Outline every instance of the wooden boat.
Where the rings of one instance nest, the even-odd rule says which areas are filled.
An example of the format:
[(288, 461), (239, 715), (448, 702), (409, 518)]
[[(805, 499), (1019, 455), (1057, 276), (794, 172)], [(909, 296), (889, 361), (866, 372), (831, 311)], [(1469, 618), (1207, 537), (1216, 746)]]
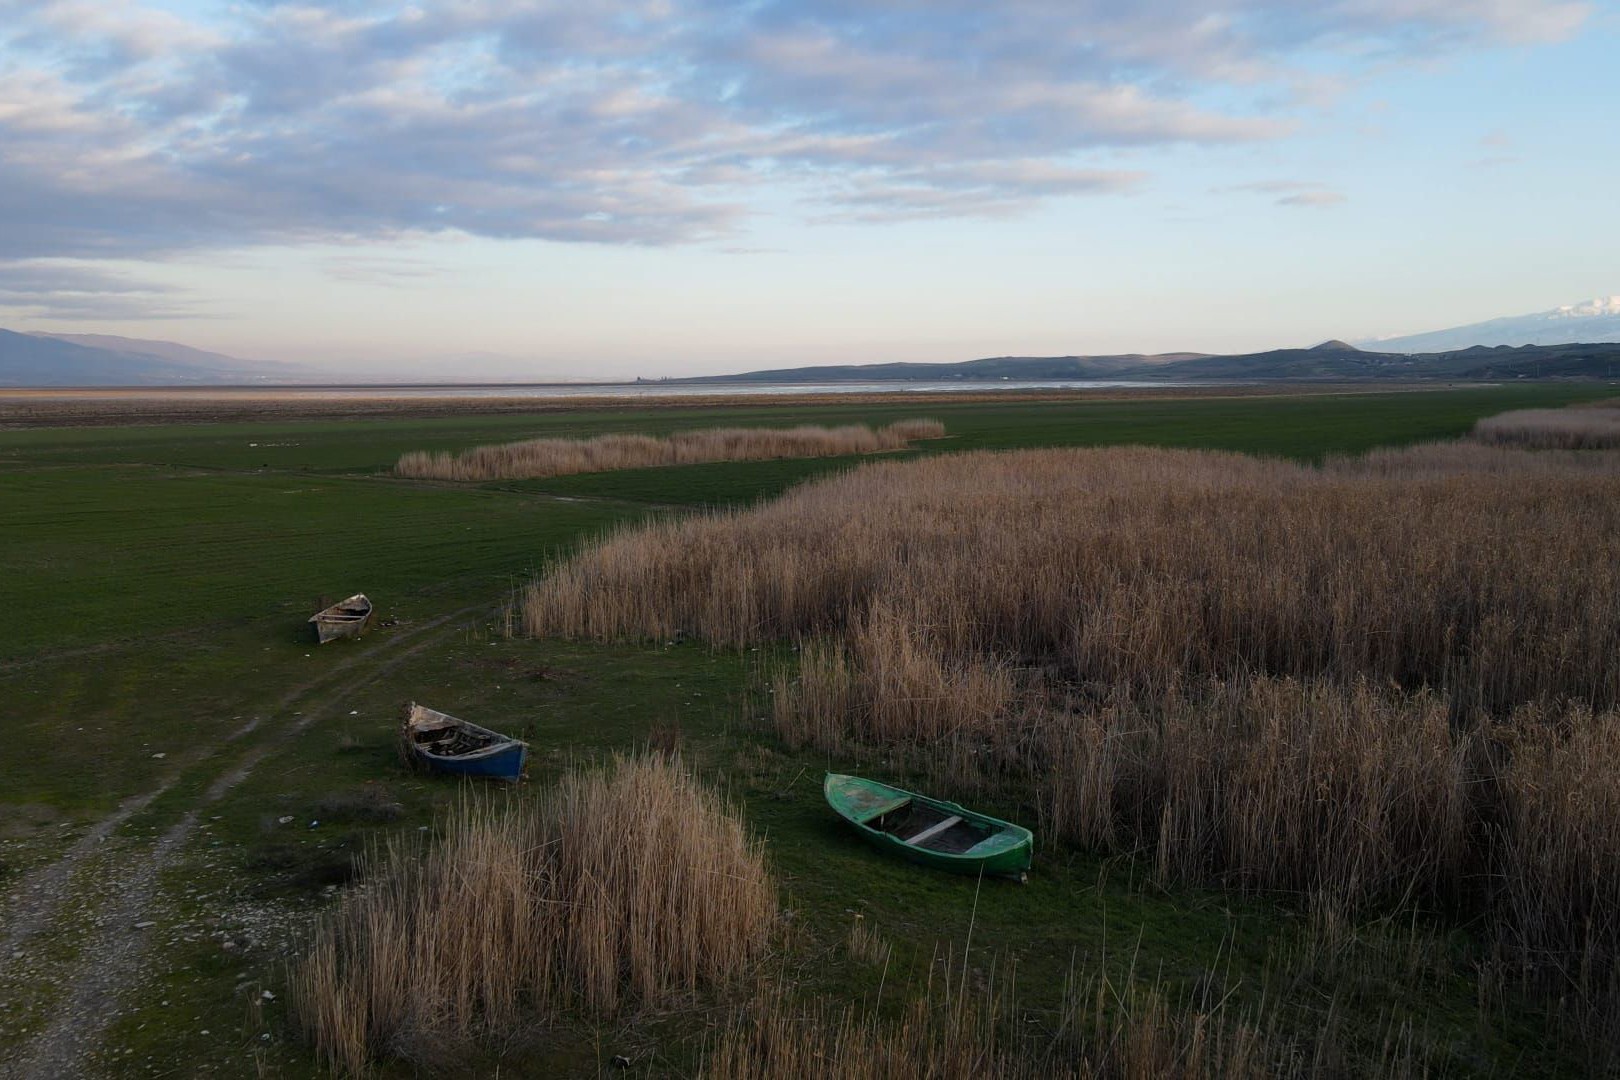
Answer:
[(501, 779), (515, 781), (521, 776), (527, 753), (526, 743), (427, 707), (412, 703), (401, 731), (401, 750), (412, 764), (450, 774)]
[(334, 639), (360, 636), (371, 617), (374, 609), (371, 601), (363, 594), (356, 594), (311, 616), (309, 622), (315, 626), (319, 643), (323, 644)]
[(958, 873), (1022, 877), (1032, 861), (1033, 833), (1020, 826), (966, 809), (954, 803), (933, 799), (861, 777), (829, 773), (824, 780), (824, 794), (829, 806), (858, 829), (866, 839), (880, 849), (921, 864)]

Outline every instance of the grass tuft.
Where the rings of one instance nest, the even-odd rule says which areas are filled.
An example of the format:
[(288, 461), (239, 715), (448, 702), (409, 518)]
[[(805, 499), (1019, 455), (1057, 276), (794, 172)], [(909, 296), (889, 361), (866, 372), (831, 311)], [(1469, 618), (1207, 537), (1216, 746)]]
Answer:
[(297, 1024), (323, 1060), (334, 1069), (363, 1073), (374, 1061), (395, 1056), (431, 1067), (458, 1046), (496, 1029), (509, 1031), (574, 1006), (609, 1015), (632, 1001), (656, 1006), (676, 995), (728, 982), (745, 970), (763, 946), (775, 915), (775, 893), (759, 847), (716, 797), (699, 788), (676, 760), (651, 758), (619, 761), (610, 771), (571, 774), (537, 800), (468, 800), (460, 806), (435, 849), (396, 839), (376, 857), (367, 887), (348, 895), (322, 923), (290, 978)]

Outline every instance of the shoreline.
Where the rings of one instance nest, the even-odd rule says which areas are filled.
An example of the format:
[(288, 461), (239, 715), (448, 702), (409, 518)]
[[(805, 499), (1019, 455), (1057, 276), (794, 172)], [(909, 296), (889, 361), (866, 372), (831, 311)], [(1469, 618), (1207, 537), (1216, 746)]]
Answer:
[(788, 392), (640, 396), (563, 394), (551, 396), (400, 395), (393, 386), (336, 388), (177, 387), (87, 388), (0, 387), (0, 429), (231, 423), (315, 420), (354, 420), (536, 414), (582, 411), (605, 412), (823, 406), (921, 405), (1153, 400), (1237, 397), (1302, 396), (1412, 392), (1495, 385), (1492, 383), (1399, 382), (1226, 384), (1195, 386), (929, 390), (857, 391), (817, 391), (808, 385)]

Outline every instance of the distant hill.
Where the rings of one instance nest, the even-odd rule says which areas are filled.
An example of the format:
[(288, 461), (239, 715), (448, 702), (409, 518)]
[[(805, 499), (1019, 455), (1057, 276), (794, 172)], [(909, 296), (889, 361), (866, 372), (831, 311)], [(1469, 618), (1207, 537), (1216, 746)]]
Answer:
[(1027, 357), (999, 357), (948, 363), (903, 362), (859, 365), (833, 365), (764, 370), (739, 374), (659, 380), (674, 383), (822, 383), (905, 380), (929, 381), (1017, 379), (1021, 380), (1137, 378), (1139, 372), (1207, 355), (1187, 352), (1155, 355), (1131, 354), (1095, 356)]
[(1452, 351), (1481, 346), (1553, 345), (1620, 342), (1620, 294), (1536, 313), (1495, 319), (1447, 329), (1360, 342), (1361, 346), (1387, 352), (1431, 352)]
[(155, 356), (171, 362), (200, 369), (231, 371), (266, 366), (226, 355), (198, 349), (171, 341), (140, 339), (101, 334), (41, 334), (35, 336), (46, 337), (88, 347), (123, 353)]
[(1236, 356), (1218, 356), (1166, 365), (1144, 377), (1186, 380), (1334, 380), (1413, 379), (1489, 380), (1548, 377), (1613, 378), (1620, 373), (1620, 344), (1612, 343), (1483, 348), (1430, 353), (1392, 353), (1363, 350), (1338, 342), (1329, 342), (1311, 349), (1279, 350)]
[(276, 381), (287, 382), (309, 379), (311, 373), (294, 366), (246, 361), (173, 343), (94, 334), (72, 335), (26, 334), (0, 329), (0, 386), (114, 386), (210, 384)]
[(1313, 347), (1234, 355), (1187, 354), (992, 358), (951, 364), (899, 363), (762, 370), (734, 375), (665, 380), (672, 383), (825, 383), (879, 381), (1011, 380), (1244, 381), (1313, 380), (1449, 379), (1453, 380), (1552, 377), (1613, 378), (1620, 374), (1620, 343), (1466, 349), (1452, 352), (1395, 353), (1364, 350), (1337, 339)]

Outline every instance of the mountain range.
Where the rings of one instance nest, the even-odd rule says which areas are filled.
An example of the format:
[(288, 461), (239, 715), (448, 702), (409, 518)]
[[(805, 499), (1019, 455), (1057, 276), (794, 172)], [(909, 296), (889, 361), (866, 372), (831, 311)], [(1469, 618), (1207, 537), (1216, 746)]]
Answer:
[(1453, 380), (1532, 378), (1613, 378), (1620, 374), (1620, 343), (1482, 347), (1431, 353), (1374, 352), (1335, 339), (1305, 349), (1283, 349), (1236, 355), (1170, 354), (1135, 356), (1002, 357), (943, 364), (923, 363), (824, 366), (766, 370), (730, 375), (658, 380), (668, 384), (769, 384), (861, 382), (887, 380), (928, 381), (975, 380), (1122, 380), (1147, 382), (1218, 381), (1438, 379)]
[(313, 373), (293, 365), (248, 361), (175, 343), (95, 334), (26, 334), (0, 329), (0, 386), (121, 386), (255, 383), (308, 381)]
[[(1309, 348), (1272, 350), (1238, 355), (1215, 355), (1193, 352), (1048, 356), (1005, 356), (950, 363), (886, 363), (769, 369), (738, 374), (657, 380), (677, 384), (809, 383), (908, 380), (1229, 380), (1418, 378), (1483, 379), (1550, 377), (1615, 377), (1620, 345), (1620, 295), (1540, 312), (1419, 334), (1356, 343), (1331, 340)], [(19, 333), (0, 329), (0, 386), (118, 386), (260, 384), (330, 381), (332, 374), (288, 364), (248, 361), (171, 342), (93, 334)]]
[(1408, 335), (1358, 341), (1363, 348), (1386, 352), (1441, 352), (1480, 346), (1548, 345), (1620, 341), (1620, 294), (1564, 306), (1532, 314), (1494, 319), (1452, 328)]

